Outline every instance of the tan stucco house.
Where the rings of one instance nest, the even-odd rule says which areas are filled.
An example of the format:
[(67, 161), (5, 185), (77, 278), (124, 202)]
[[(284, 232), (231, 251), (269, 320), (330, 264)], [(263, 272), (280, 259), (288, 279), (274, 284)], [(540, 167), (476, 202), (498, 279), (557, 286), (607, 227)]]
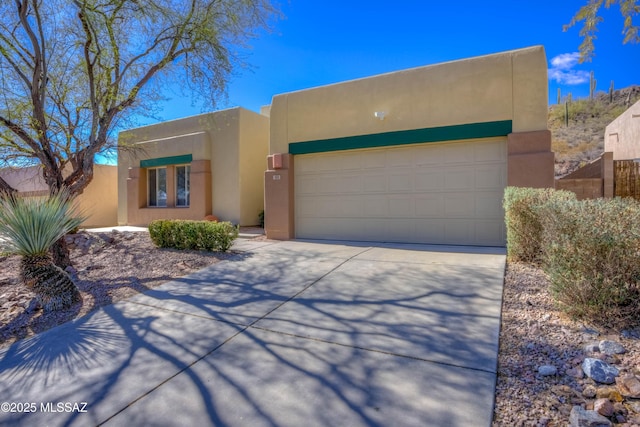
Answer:
[(605, 130), (604, 151), (613, 153), (613, 160), (636, 160), (640, 161), (640, 100), (629, 108), (608, 125)]
[(548, 88), (546, 55), (542, 46), (528, 48), (412, 69), (274, 96), (271, 104), (268, 169), (265, 174), (265, 225), (267, 237), (277, 239), (297, 238), (503, 246), (506, 242), (502, 199), (505, 186), (554, 187), (554, 155), (551, 151), (551, 137), (547, 127)]
[(269, 118), (240, 107), (156, 124), (119, 133), (119, 145), (128, 149), (119, 151), (118, 162), (118, 225), (148, 225), (153, 219), (188, 219), (201, 220), (209, 215), (241, 225), (257, 225), (259, 220), (258, 216), (264, 207), (264, 190), (263, 178), (265, 160), (268, 154)]
[[(117, 167), (113, 165), (107, 165), (95, 164), (94, 169), (94, 175), (92, 181), (76, 199), (78, 206), (89, 218), (81, 225), (86, 228), (113, 226), (117, 224)], [(25, 196), (45, 196), (50, 193), (42, 175), (42, 169), (39, 165), (30, 167), (10, 168), (0, 169), (0, 176), (13, 188)]]

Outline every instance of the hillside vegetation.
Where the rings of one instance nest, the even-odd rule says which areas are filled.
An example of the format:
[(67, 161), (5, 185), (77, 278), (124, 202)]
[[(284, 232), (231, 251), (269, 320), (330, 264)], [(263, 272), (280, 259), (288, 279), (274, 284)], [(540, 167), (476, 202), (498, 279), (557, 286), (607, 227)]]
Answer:
[(614, 91), (612, 97), (607, 93), (602, 92), (595, 94), (593, 101), (587, 98), (572, 100), (568, 105), (569, 120), (567, 125), (565, 117), (567, 108), (564, 103), (549, 106), (548, 126), (552, 134), (552, 149), (555, 153), (556, 159), (555, 172), (556, 178), (564, 176), (589, 162), (598, 158), (604, 150), (604, 133), (606, 126), (621, 114), (630, 106), (640, 99), (640, 86), (632, 86)]

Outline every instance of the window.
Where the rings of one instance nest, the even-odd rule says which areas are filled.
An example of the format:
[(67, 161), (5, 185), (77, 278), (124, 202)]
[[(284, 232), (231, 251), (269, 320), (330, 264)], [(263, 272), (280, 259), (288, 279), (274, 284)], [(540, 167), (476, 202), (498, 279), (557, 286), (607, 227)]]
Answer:
[(175, 170), (176, 172), (176, 206), (181, 207), (188, 207), (190, 204), (190, 166), (185, 165), (183, 166), (176, 166)]
[(148, 169), (148, 206), (153, 207), (167, 207), (167, 186), (166, 184), (167, 172), (166, 168), (156, 168), (152, 169)]

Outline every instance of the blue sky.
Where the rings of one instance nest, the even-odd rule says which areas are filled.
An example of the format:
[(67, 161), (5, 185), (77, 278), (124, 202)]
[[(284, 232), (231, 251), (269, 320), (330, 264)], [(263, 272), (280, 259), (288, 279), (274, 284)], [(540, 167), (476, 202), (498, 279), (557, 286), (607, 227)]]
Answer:
[[(256, 111), (263, 105), (270, 104), (272, 95), (410, 68), (537, 45), (545, 46), (549, 70), (549, 101), (554, 104), (559, 86), (564, 96), (571, 91), (574, 98), (589, 96), (589, 72), (594, 70), (598, 91), (607, 91), (612, 79), (617, 89), (640, 83), (640, 44), (622, 44), (622, 19), (616, 6), (604, 11), (593, 61), (577, 64), (577, 51), (581, 40), (577, 26), (563, 33), (563, 27), (586, 0), (567, 0), (457, 1), (405, 0), (389, 1), (327, 0), (323, 1), (291, 0), (281, 6), (284, 18), (274, 23), (272, 32), (251, 41), (247, 59), (253, 69), (237, 71), (228, 88), (228, 100), (219, 103), (218, 108), (241, 106)], [(168, 120), (200, 113), (200, 107), (192, 107), (191, 100), (174, 98), (161, 105), (160, 118)]]

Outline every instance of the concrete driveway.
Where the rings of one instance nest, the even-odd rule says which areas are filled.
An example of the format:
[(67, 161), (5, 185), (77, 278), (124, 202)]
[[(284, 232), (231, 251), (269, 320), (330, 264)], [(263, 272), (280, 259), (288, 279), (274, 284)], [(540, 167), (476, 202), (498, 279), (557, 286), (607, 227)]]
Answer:
[(239, 256), (49, 331), (0, 350), (0, 402), (14, 403), (0, 412), (0, 425), (217, 426), (489, 426), (492, 420), (505, 255), (505, 249), (357, 243), (239, 241), (234, 248), (242, 251)]

